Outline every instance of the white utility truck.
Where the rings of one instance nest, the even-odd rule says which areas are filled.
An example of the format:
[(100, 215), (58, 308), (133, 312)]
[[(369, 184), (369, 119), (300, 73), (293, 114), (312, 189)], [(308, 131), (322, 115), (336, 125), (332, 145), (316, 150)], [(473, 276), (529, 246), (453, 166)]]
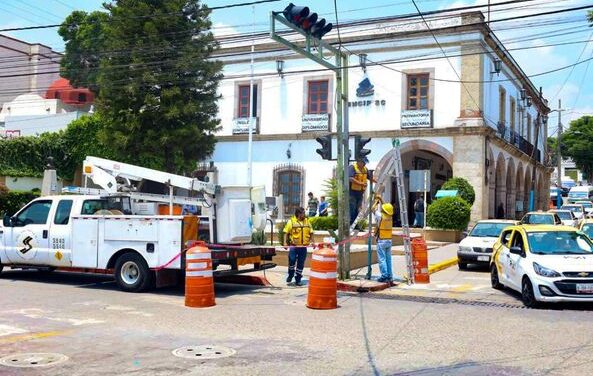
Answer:
[[(185, 265), (184, 250), (198, 240), (205, 240), (212, 252), (214, 275), (236, 274), (273, 267), (271, 263), (261, 263), (275, 256), (275, 248), (251, 244), (253, 230), (263, 230), (266, 224), (265, 195), (263, 187), (252, 188), (241, 186), (222, 187), (196, 179), (94, 157), (86, 157), (83, 167), (83, 176), (100, 188), (85, 188), (67, 187), (62, 191), (67, 194), (41, 197), (32, 201), (12, 216), (5, 216), (0, 231), (0, 272), (3, 267), (48, 270), (61, 269), (86, 272), (113, 273), (121, 290), (134, 292), (176, 283)], [(169, 186), (169, 196), (137, 192), (135, 186), (149, 180)], [(175, 205), (188, 205), (202, 208), (202, 215), (196, 216), (171, 215)], [(169, 215), (158, 215), (163, 205), (168, 206)], [(185, 195), (174, 195), (175, 189), (182, 191)], [(253, 263), (253, 268), (238, 268)]]

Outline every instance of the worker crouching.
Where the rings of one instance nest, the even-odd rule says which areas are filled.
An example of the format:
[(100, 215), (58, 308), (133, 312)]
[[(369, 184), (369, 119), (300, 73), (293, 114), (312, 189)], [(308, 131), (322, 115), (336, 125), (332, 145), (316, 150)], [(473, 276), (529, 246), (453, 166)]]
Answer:
[(289, 261), (287, 283), (292, 283), (293, 276), (295, 280), (295, 285), (300, 286), (307, 253), (307, 248), (310, 244), (311, 240), (312, 229), (306, 217), (304, 208), (300, 207), (295, 210), (295, 215), (289, 220), (284, 228), (284, 245), (289, 247)]
[(391, 250), (392, 248), (392, 234), (394, 207), (389, 203), (383, 203), (382, 199), (379, 196), (375, 204), (376, 209), (375, 214), (378, 225), (376, 229), (375, 236), (377, 240), (377, 256), (381, 275), (378, 280), (380, 282), (387, 282), (391, 283), (393, 279)]

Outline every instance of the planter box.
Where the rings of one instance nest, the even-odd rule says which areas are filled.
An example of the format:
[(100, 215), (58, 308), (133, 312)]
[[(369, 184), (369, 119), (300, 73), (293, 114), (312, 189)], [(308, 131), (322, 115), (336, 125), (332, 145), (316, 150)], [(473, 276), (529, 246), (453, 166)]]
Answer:
[[(350, 270), (354, 270), (362, 268), (367, 266), (368, 251), (366, 249), (362, 250), (354, 250), (350, 252)], [(272, 262), (282, 267), (288, 267), (288, 255), (289, 251), (282, 248), (276, 248), (276, 256), (274, 256)], [(310, 264), (312, 257), (312, 251), (313, 250), (309, 249), (305, 263), (305, 267), (310, 268)], [(377, 263), (377, 255), (374, 249), (371, 254), (371, 259), (373, 264)]]
[(426, 241), (434, 241), (452, 243), (457, 243), (461, 241), (463, 237), (463, 232), (456, 230), (435, 229), (429, 228), (424, 229), (424, 236)]

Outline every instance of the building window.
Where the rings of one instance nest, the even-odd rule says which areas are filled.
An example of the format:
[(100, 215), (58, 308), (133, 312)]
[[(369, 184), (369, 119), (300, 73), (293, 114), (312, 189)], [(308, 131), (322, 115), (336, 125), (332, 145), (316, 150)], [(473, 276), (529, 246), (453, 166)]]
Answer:
[(274, 174), (273, 191), (275, 196), (282, 195), (283, 197), (284, 215), (290, 215), (294, 214), (296, 208), (302, 206), (304, 185), (304, 170), (299, 166), (294, 164), (278, 165), (274, 170)]
[(429, 73), (424, 73), (422, 74), (408, 74), (407, 97), (407, 110), (424, 110), (429, 109)]
[(499, 122), (504, 125), (506, 126), (506, 90), (501, 86), (499, 86)]
[(510, 125), (511, 131), (516, 131), (515, 125), (516, 111), (516, 102), (514, 98), (512, 97), (510, 97)]
[(251, 98), (250, 97), (250, 85), (239, 85), (238, 90), (237, 116), (239, 118), (247, 118), (251, 117), (251, 113), (253, 113), (253, 117), (257, 117), (257, 91), (258, 89), (256, 83), (253, 86), (253, 110), (254, 111), (250, 111), (249, 107)]
[(329, 99), (329, 80), (319, 80), (317, 81), (309, 81), (308, 84), (307, 107), (307, 114), (324, 114), (329, 113), (328, 105)]

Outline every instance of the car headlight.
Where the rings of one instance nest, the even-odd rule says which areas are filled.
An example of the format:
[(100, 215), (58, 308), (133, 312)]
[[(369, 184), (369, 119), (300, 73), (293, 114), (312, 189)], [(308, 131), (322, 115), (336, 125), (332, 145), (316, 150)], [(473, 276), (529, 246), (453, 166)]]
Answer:
[(471, 252), (474, 250), (470, 247), (464, 246), (460, 246), (459, 249), (460, 252)]
[(560, 277), (561, 275), (557, 272), (551, 269), (547, 268), (544, 267), (535, 262), (533, 262), (534, 271), (539, 275), (545, 277), (553, 278), (556, 277)]

